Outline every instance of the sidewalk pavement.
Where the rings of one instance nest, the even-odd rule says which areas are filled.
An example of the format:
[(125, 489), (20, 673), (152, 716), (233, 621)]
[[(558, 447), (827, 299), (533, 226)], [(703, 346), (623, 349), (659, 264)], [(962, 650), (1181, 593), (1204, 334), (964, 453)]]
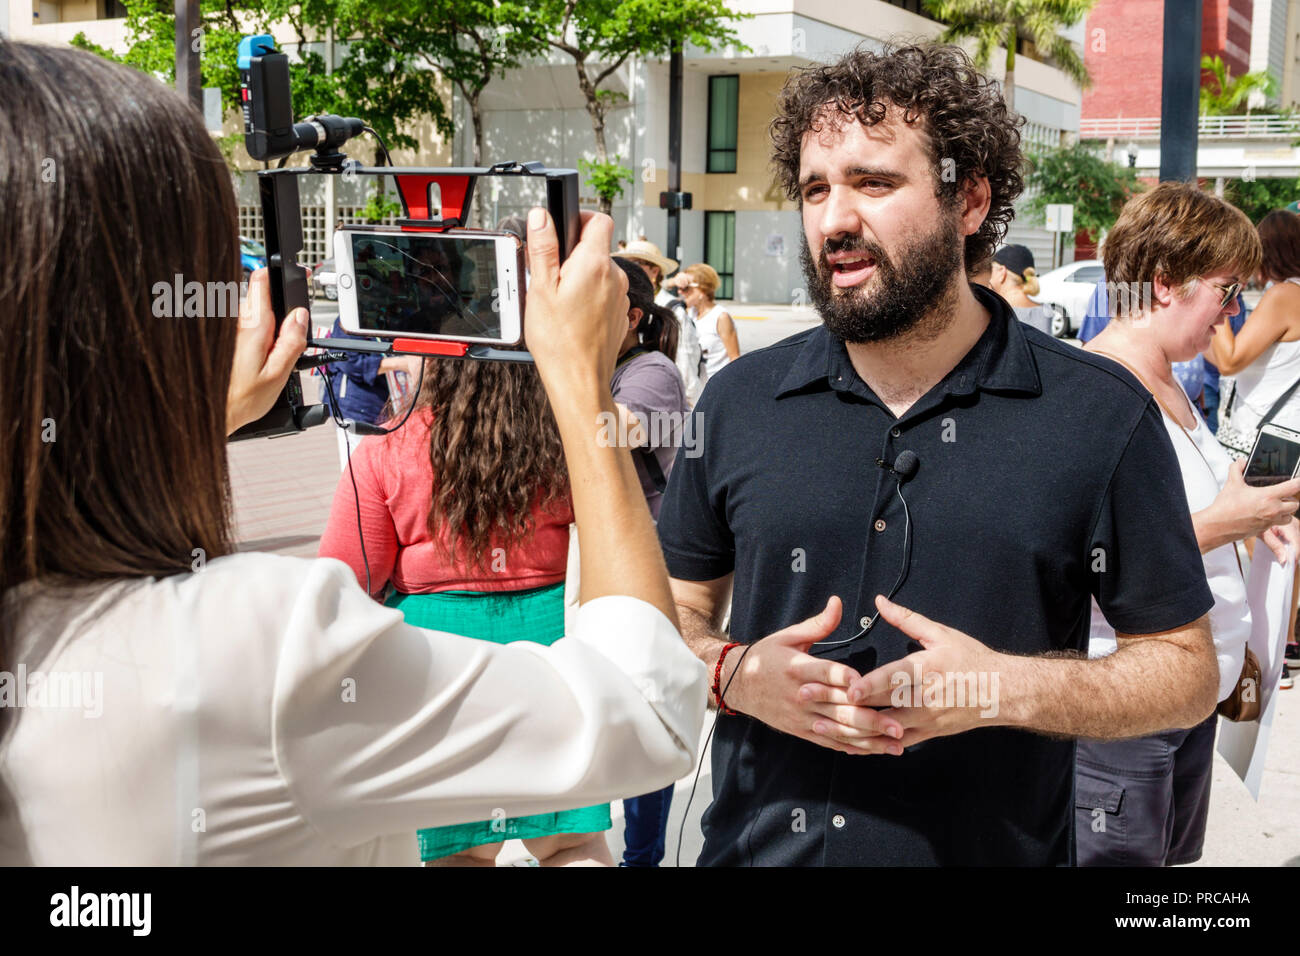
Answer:
[[(235, 442), (228, 447), (239, 549), (314, 558), (340, 475), (335, 428), (330, 423), (290, 437)], [(1231, 865), (1300, 866), (1300, 689), (1281, 691), (1259, 802), (1255, 802), (1223, 760), (1216, 753), (1208, 832), (1201, 866)], [(732, 304), (744, 352), (766, 345), (817, 323), (815, 313), (787, 306)], [(711, 799), (711, 781), (707, 758), (686, 825), (681, 857), (684, 865), (692, 865), (703, 843), (698, 820)], [(672, 808), (665, 865), (672, 865), (692, 779), (689, 775), (678, 782)], [(609, 842), (617, 860), (622, 850), (622, 805), (616, 802)], [(502, 861), (524, 854), (522, 843), (506, 847)], [(304, 375), (304, 390), (312, 397), (319, 379)], [(705, 724), (705, 734), (714, 718), (711, 711)]]

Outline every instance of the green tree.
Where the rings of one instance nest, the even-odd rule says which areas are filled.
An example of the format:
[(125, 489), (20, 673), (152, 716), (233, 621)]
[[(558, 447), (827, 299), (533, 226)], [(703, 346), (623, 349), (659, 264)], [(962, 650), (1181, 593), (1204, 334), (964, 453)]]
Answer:
[(1081, 143), (1034, 153), (1030, 156), (1031, 167), (1025, 181), (1030, 197), (1023, 208), (1030, 218), (1042, 216), (1047, 204), (1073, 204), (1075, 228), (1084, 230), (1094, 242), (1114, 224), (1125, 202), (1140, 189), (1134, 169), (1106, 160)]
[(1006, 51), (1003, 87), (1005, 100), (1009, 109), (1014, 109), (1016, 51), (1019, 39), (1030, 40), (1038, 51), (1083, 89), (1091, 84), (1090, 77), (1081, 57), (1060, 31), (1079, 22), (1093, 6), (1095, 0), (925, 0), (925, 8), (947, 26), (938, 39), (944, 43), (954, 43), (969, 39), (975, 40), (974, 61), (981, 71), (988, 69), (994, 49), (1001, 45)]
[(1266, 99), (1271, 99), (1276, 94), (1276, 81), (1267, 71), (1255, 71), (1232, 77), (1220, 56), (1202, 56), (1201, 66), (1209, 75), (1204, 78), (1200, 90), (1200, 115), (1235, 115), (1248, 112), (1248, 101), (1251, 94), (1257, 91), (1262, 93)]
[[(393, 0), (384, 4), (352, 1), (348, 5), (345, 28), (352, 35), (375, 37), (391, 47), (396, 56), (418, 56), (458, 88), (470, 109), (472, 132), (472, 166), (485, 165), (481, 95), (490, 80), (519, 65), (527, 55), (544, 53), (547, 49), (546, 40), (528, 27), (535, 21), (527, 5), (511, 0)], [(480, 223), (483, 219), (485, 191), (475, 191)], [(389, 28), (394, 21), (419, 27), (398, 33)]]
[(534, 0), (529, 6), (531, 19), (524, 27), (543, 37), (550, 46), (572, 57), (594, 134), (596, 159), (583, 167), (594, 187), (598, 181), (604, 191), (598, 190), (601, 212), (610, 213), (614, 196), (621, 192), (620, 182), (632, 180), (632, 172), (609, 158), (605, 133), (607, 115), (623, 95), (603, 86), (631, 56), (667, 57), (677, 45), (692, 45), (708, 52), (728, 45), (747, 50), (730, 24), (750, 16), (729, 11), (724, 0)]
[[(371, 16), (372, 35), (337, 43), (341, 57), (330, 72), (323, 56), (307, 47), (323, 40), (328, 30), (343, 38), (364, 0), (202, 0), (200, 5), (201, 26), (193, 41), (199, 45), (202, 86), (221, 89), (224, 110), (238, 109), (239, 80), (235, 54), (241, 37), (252, 32), (270, 32), (272, 24), (288, 22), (298, 35), (299, 48), (290, 65), (295, 113), (299, 116), (328, 112), (362, 117), (393, 147), (415, 148), (418, 144), (409, 128), (423, 116), (431, 116), (442, 134), (451, 136), (452, 125), (420, 41), (429, 31), (398, 16)], [(126, 0), (128, 49), (121, 57), (77, 34), (73, 44), (152, 74), (167, 82), (174, 82), (174, 16), (172, 0)], [(382, 12), (387, 4), (367, 4)]]
[(1245, 213), (1252, 222), (1257, 224), (1266, 215), (1274, 210), (1283, 208), (1293, 201), (1300, 198), (1300, 180), (1291, 177), (1281, 178), (1231, 179), (1225, 181), (1224, 198)]

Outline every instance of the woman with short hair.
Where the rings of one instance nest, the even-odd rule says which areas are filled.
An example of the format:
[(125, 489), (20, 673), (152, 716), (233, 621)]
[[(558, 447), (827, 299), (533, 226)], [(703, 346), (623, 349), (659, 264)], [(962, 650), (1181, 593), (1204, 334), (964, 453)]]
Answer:
[(694, 314), (702, 353), (703, 371), (701, 378), (705, 382), (741, 354), (733, 318), (714, 301), (721, 281), (716, 271), (706, 263), (696, 263), (683, 270), (676, 287)]
[[(1177, 455), (1193, 524), (1215, 602), (1209, 616), (1220, 668), (1219, 700), (1237, 690), (1252, 624), (1236, 543), (1259, 534), (1283, 563), (1300, 543), (1300, 530), (1294, 517), (1300, 480), (1256, 489), (1243, 483), (1243, 462), (1232, 463), (1174, 376), (1172, 363), (1191, 359), (1208, 348), (1217, 327), (1236, 311), (1236, 293), (1260, 261), (1260, 243), (1244, 213), (1187, 183), (1165, 182), (1129, 201), (1108, 237), (1103, 250), (1107, 280), (1122, 293), (1112, 297), (1113, 319), (1085, 348), (1114, 361), (1116, 374), (1130, 373), (1153, 398)], [(1080, 865), (1172, 865), (1194, 862), (1201, 854), (1208, 810), (1216, 714), (1192, 729), (1167, 731), (1135, 740), (1079, 741), (1076, 759), (1076, 847)], [(1115, 651), (1120, 638), (1093, 602), (1089, 657), (1103, 657)]]

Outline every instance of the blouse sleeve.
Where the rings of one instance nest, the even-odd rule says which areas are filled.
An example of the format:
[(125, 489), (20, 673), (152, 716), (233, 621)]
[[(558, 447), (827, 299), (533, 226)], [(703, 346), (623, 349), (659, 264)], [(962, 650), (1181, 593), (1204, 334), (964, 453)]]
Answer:
[(280, 772), (299, 810), (318, 832), (338, 845), (350, 846), (383, 835), (448, 824), (572, 809), (657, 790), (685, 774), (694, 764), (706, 703), (706, 673), (666, 616), (649, 604), (623, 595), (599, 598), (580, 607), (573, 634), (548, 647), (528, 642), (500, 645), (408, 626), (399, 611), (380, 607), (365, 596), (344, 564), (316, 561), (293, 606), (277, 669), (273, 702), (272, 745)]

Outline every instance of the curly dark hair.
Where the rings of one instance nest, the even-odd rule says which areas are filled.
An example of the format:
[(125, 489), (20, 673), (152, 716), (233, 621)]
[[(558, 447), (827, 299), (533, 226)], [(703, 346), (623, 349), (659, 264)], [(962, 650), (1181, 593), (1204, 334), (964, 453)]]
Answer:
[(559, 502), (569, 494), (567, 468), (557, 426), (534, 365), (526, 363), (482, 361), (426, 360), (425, 379), (415, 406), (432, 410), (429, 449), (434, 481), (427, 526), (433, 540), (440, 541), (440, 528), (448, 529), (448, 558), (454, 561), (459, 545), (464, 545), (475, 569), (488, 570), (493, 544), (512, 548), (524, 542), (533, 532), (532, 508)]
[[(800, 203), (799, 176), (801, 143), (805, 135), (853, 118), (867, 127), (883, 122), (891, 105), (902, 110), (904, 121), (926, 133), (935, 172), (936, 196), (954, 204), (963, 182), (973, 176), (987, 176), (991, 191), (991, 208), (979, 230), (965, 239), (965, 260), (968, 267), (990, 257), (1014, 215), (1013, 203), (1023, 190), (1020, 131), (1023, 119), (1009, 110), (996, 83), (978, 71), (963, 49), (945, 44), (888, 46), (881, 54), (860, 46), (836, 62), (801, 68), (783, 86), (778, 113), (769, 130), (773, 143), (773, 163), (779, 184), (791, 200)], [(958, 175), (943, 177), (944, 159)]]

